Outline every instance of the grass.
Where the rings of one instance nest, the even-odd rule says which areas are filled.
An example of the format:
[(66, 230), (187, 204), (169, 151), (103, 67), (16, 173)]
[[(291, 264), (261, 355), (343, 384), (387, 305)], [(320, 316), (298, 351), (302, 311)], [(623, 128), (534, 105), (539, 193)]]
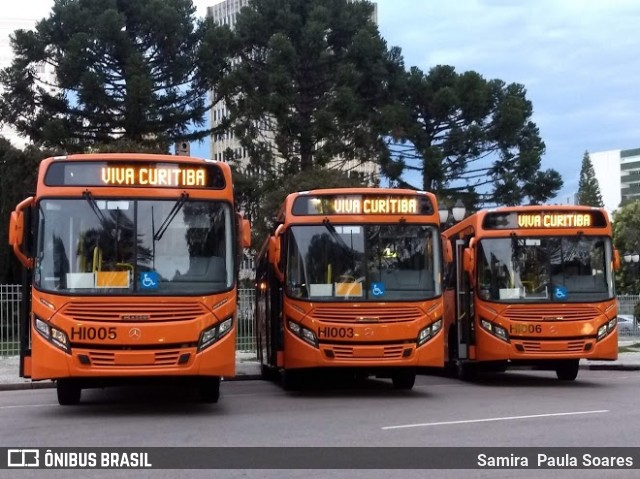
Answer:
[(634, 343), (630, 345), (619, 347), (619, 353), (632, 352), (640, 352), (640, 342), (636, 343)]

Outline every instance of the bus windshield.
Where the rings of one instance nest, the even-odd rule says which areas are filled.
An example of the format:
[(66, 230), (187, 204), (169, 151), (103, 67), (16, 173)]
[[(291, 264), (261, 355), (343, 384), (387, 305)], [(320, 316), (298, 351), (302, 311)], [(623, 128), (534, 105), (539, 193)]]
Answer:
[(484, 239), (480, 241), (477, 254), (478, 286), (478, 294), (481, 299), (505, 302), (572, 302), (599, 301), (612, 298), (614, 294), (611, 267), (611, 241), (609, 237), (579, 235), (574, 237), (522, 237), (514, 235), (510, 238)]
[(230, 205), (221, 201), (192, 201), (185, 195), (178, 199), (163, 200), (129, 199), (95, 199), (87, 193), (84, 198), (66, 199), (43, 199), (38, 206), (38, 221), (34, 283), (38, 289), (60, 293), (98, 295), (179, 295), (208, 294), (230, 289), (233, 283), (233, 264), (232, 217)]
[(292, 226), (289, 230), (287, 240), (286, 271), (286, 292), (292, 297), (323, 301), (353, 301), (426, 300), (441, 294), (438, 230), (435, 226), (408, 224), (384, 224), (334, 225), (327, 222), (321, 225)]

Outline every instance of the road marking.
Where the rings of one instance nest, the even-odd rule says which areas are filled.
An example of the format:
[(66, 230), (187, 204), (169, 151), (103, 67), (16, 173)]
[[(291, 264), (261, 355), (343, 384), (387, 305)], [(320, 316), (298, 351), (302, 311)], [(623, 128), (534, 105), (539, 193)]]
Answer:
[(439, 422), (414, 424), (381, 427), (382, 430), (400, 429), (409, 428), (434, 426), (463, 424), (487, 422), (505, 421), (512, 420), (549, 417), (574, 415), (595, 414), (606, 413), (610, 410), (594, 410), (592, 411), (579, 411), (575, 412), (553, 413), (533, 415), (502, 417), (467, 420)]
[(38, 407), (43, 407), (47, 406), (49, 407), (57, 405), (53, 403), (49, 403), (51, 404), (32, 404), (16, 405), (12, 405), (0, 406), (0, 409), (23, 408)]

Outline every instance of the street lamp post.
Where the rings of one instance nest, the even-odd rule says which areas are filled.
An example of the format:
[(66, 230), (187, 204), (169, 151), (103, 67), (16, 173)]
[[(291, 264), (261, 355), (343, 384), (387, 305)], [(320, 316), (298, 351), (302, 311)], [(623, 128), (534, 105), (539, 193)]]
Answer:
[(453, 207), (450, 215), (449, 209), (445, 208), (439, 207), (439, 218), (443, 228), (447, 227), (451, 219), (456, 222), (458, 222), (464, 219), (466, 213), (466, 209), (463, 202), (459, 198)]
[(640, 258), (640, 254), (636, 252), (631, 252), (629, 253), (625, 253), (623, 256), (624, 261), (629, 265), (633, 283), (633, 287), (635, 288), (636, 279), (637, 275), (637, 271), (639, 264)]

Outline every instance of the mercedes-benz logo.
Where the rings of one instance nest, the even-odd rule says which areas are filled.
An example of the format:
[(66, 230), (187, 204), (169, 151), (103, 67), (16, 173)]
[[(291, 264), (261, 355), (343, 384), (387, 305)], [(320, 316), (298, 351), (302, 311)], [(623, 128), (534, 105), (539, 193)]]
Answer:
[(371, 328), (365, 328), (364, 331), (364, 335), (365, 337), (369, 337), (374, 335), (374, 330)]
[(136, 340), (140, 339), (141, 335), (141, 330), (137, 328), (131, 328), (129, 331), (129, 337), (132, 339)]

